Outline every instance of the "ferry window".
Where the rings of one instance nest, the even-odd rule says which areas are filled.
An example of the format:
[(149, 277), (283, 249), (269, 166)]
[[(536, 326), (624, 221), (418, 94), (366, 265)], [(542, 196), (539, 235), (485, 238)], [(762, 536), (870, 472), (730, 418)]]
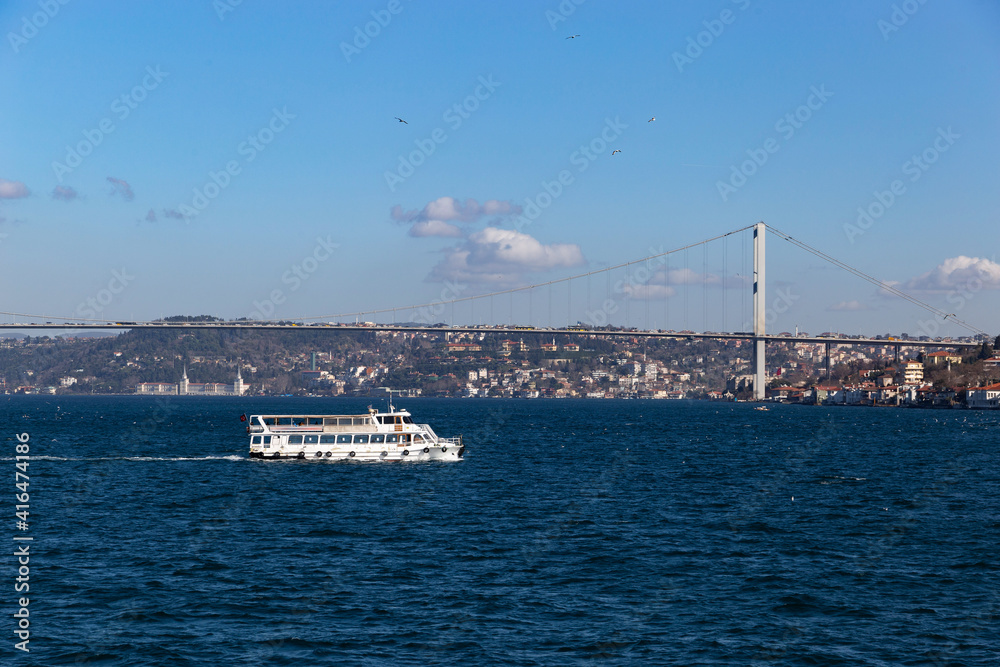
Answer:
[(318, 444), (318, 435), (306, 435), (304, 440), (305, 444)]
[(403, 422), (404, 423), (408, 424), (412, 424), (414, 423), (411, 416), (406, 416), (402, 418)]
[(302, 444), (303, 436), (299, 435), (294, 435), (289, 436), (288, 445), (298, 444)]
[(264, 444), (270, 444), (271, 442), (272, 436), (268, 435), (264, 436), (263, 435), (264, 440)]
[(410, 441), (410, 435), (408, 434), (400, 434), (400, 441), (403, 443), (409, 443)]
[(277, 425), (286, 426), (290, 426), (291, 424), (291, 418), (285, 417), (279, 417), (281, 418), (277, 418)]
[(311, 425), (323, 425), (323, 418), (319, 417), (311, 417), (309, 418), (308, 419), (308, 424)]
[(352, 424), (352, 419), (348, 417), (346, 418), (339, 418), (338, 421), (338, 425), (343, 426), (351, 426)]
[(352, 435), (337, 435), (337, 443), (341, 444), (346, 443), (351, 443), (352, 439)]
[(386, 442), (389, 443), (397, 443), (398, 441), (398, 435), (396, 434), (387, 434), (386, 437)]
[(320, 438), (320, 444), (332, 444), (336, 442), (336, 436), (332, 435), (321, 435)]
[(414, 443), (422, 443), (423, 441), (423, 436), (419, 434), (417, 434), (413, 436)]
[(268, 417), (264, 419), (265, 426), (266, 425), (275, 425), (277, 420), (273, 417)]
[(373, 443), (385, 443), (385, 434), (372, 434), (370, 442)]
[(379, 416), (377, 419), (378, 423), (383, 424), (387, 423), (386, 418), (387, 417)]
[(354, 444), (367, 444), (369, 440), (369, 435), (354, 435)]
[(252, 444), (261, 444), (261, 436), (257, 435), (258, 436), (252, 436)]

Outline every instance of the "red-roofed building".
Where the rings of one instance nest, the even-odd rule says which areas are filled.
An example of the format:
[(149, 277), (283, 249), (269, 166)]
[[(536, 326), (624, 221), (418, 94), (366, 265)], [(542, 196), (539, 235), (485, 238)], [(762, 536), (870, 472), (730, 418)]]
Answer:
[(954, 352), (942, 350), (924, 354), (924, 363), (928, 365), (945, 365), (949, 363), (956, 364), (962, 364), (962, 357)]

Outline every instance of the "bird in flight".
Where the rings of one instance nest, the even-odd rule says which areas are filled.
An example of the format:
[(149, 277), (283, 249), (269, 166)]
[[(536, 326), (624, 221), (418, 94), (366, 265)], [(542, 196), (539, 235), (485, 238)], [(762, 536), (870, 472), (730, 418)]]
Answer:
[(652, 122), (656, 120), (655, 116), (653, 117), (652, 117), (646, 122)]
[(395, 117), (395, 119), (401, 123), (408, 124), (408, 122), (398, 117)]
[(620, 153), (622, 151), (619, 149), (617, 149), (612, 152), (612, 156), (616, 154), (616, 153)]
[(567, 37), (566, 39), (573, 39), (580, 36), (579, 34), (575, 34), (577, 35), (572, 35)]
[(956, 314), (952, 313), (953, 314), (948, 314), (944, 315), (943, 319), (947, 321), (948, 317), (956, 317)]

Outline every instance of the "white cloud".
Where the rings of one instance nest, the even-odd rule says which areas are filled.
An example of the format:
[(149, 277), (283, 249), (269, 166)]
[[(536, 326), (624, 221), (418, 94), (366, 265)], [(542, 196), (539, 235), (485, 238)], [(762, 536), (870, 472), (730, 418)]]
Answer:
[(492, 227), (488, 227), (469, 235), (465, 242), (445, 250), (445, 257), (432, 270), (427, 280), (436, 281), (449, 280), (513, 285), (522, 282), (525, 274), (582, 265), (585, 261), (579, 246), (575, 244), (543, 244), (533, 237), (517, 231)]
[(648, 283), (641, 285), (627, 283), (623, 287), (623, 291), (629, 298), (638, 299), (646, 299), (650, 300), (661, 299), (676, 296), (677, 290), (669, 286)]
[(428, 237), (432, 236), (441, 237), (460, 237), (463, 235), (461, 229), (455, 225), (441, 220), (428, 220), (416, 222), (410, 229), (409, 235), (415, 237)]
[(959, 288), (988, 289), (1000, 289), (1000, 264), (985, 258), (960, 256), (947, 259), (930, 271), (908, 281), (904, 285), (904, 289), (927, 291), (948, 291)]
[[(434, 222), (439, 223), (453, 221), (467, 223), (475, 222), (486, 216), (505, 216), (520, 213), (521, 208), (508, 201), (488, 200), (480, 205), (476, 200), (471, 198), (461, 202), (452, 197), (444, 196), (430, 202), (420, 210), (403, 210), (400, 205), (393, 206), (389, 216), (396, 222), (418, 224), (424, 222)], [(444, 234), (427, 233), (427, 225), (418, 233), (411, 229), (411, 236), (455, 236), (453, 230), (458, 228), (453, 226), (445, 228), (438, 224), (430, 227), (448, 232)]]
[(830, 306), (825, 310), (829, 311), (861, 311), (870, 310), (870, 307), (856, 300), (852, 300), (850, 301), (843, 301)]
[(30, 194), (23, 182), (15, 181), (10, 181), (0, 178), (0, 199), (13, 199), (26, 197)]
[(479, 204), (474, 199), (469, 199), (463, 204), (448, 196), (444, 196), (427, 204), (422, 211), (421, 217), (425, 219), (472, 221), (480, 216)]
[(667, 269), (661, 266), (654, 274), (647, 283), (654, 285), (704, 285), (722, 287), (729, 289), (746, 287), (748, 283), (747, 279), (741, 276), (733, 276), (725, 277), (712, 273), (700, 273), (688, 268)]

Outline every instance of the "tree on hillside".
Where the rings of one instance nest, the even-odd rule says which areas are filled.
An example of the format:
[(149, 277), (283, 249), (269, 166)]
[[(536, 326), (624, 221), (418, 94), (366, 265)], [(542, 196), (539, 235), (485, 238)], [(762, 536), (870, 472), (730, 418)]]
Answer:
[(993, 355), (993, 349), (985, 340), (981, 347), (978, 355), (978, 359), (981, 360), (991, 358)]

